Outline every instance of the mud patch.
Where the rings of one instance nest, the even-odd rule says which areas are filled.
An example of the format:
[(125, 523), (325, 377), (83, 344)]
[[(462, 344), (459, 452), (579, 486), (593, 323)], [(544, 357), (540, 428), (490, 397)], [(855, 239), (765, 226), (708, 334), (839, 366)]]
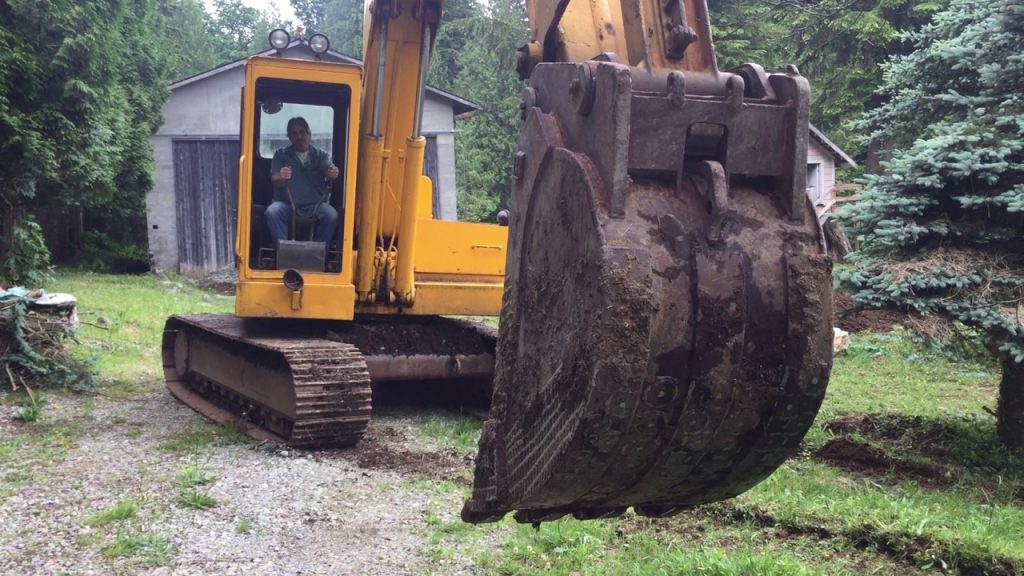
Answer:
[(431, 355), (472, 354), (493, 354), (496, 341), (496, 332), (491, 328), (467, 321), (445, 318), (405, 318), (360, 316), (353, 322), (334, 323), (328, 324), (327, 338), (346, 342), (356, 346), (364, 355), (402, 355), (425, 354)]
[(396, 428), (386, 427), (375, 428), (371, 427), (356, 447), (343, 453), (345, 458), (352, 460), (362, 468), (377, 470), (389, 470), (406, 474), (412, 474), (436, 480), (453, 481), (468, 483), (467, 473), (469, 465), (464, 458), (453, 451), (421, 451), (408, 448), (403, 445), (409, 443), (406, 434)]
[(836, 435), (846, 435), (858, 432), (866, 433), (876, 431), (877, 427), (872, 416), (867, 414), (847, 414), (834, 419), (824, 424), (823, 428), (827, 431)]
[(915, 480), (922, 484), (937, 487), (953, 484), (953, 477), (949, 470), (941, 466), (923, 462), (909, 461), (892, 457), (880, 448), (845, 437), (840, 437), (829, 441), (814, 453), (815, 457), (848, 471), (870, 475), (892, 475), (899, 478)]
[(833, 322), (835, 326), (848, 332), (860, 332), (864, 331), (877, 332), (889, 332), (893, 326), (905, 322), (905, 315), (890, 311), (870, 309), (858, 309), (852, 297), (848, 294), (837, 291), (833, 295), (834, 318)]

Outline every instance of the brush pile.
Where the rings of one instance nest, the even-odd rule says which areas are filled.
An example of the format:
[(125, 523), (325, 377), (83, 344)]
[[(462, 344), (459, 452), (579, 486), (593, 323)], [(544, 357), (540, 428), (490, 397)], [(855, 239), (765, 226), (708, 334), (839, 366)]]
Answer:
[(86, 365), (72, 355), (65, 345), (68, 339), (73, 339), (78, 326), (75, 300), (73, 296), (62, 294), (46, 294), (42, 291), (28, 292), (18, 287), (6, 291), (0, 290), (0, 381), (13, 390), (21, 388), (47, 387), (88, 388), (92, 386), (91, 376)]

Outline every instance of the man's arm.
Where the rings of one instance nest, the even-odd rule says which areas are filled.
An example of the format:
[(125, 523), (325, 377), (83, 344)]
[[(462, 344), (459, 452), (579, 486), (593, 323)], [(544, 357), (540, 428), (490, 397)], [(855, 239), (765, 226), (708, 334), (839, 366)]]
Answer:
[(328, 181), (332, 182), (338, 178), (340, 172), (337, 166), (332, 162), (329, 154), (323, 151), (319, 151), (321, 152), (320, 166), (323, 174)]
[(272, 159), (270, 176), (272, 185), (276, 188), (283, 188), (291, 177), (291, 168), (285, 164), (283, 150), (278, 150), (274, 155)]

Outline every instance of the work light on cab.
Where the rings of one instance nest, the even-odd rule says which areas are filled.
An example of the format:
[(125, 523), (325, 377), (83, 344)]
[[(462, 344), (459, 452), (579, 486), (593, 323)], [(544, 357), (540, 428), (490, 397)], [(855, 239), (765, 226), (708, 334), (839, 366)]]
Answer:
[(313, 52), (317, 54), (322, 54), (326, 53), (330, 46), (329, 39), (324, 34), (316, 33), (309, 38), (309, 45)]
[(272, 47), (279, 51), (285, 49), (290, 43), (290, 36), (286, 30), (278, 28), (271, 31), (268, 36), (268, 40)]

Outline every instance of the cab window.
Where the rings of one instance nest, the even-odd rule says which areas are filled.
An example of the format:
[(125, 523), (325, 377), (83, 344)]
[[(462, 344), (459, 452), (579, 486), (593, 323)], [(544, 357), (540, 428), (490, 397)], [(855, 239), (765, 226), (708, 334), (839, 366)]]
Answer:
[(334, 109), (328, 106), (305, 104), (289, 103), (285, 102), (280, 104), (279, 110), (276, 104), (261, 109), (259, 144), (259, 155), (264, 158), (272, 158), (276, 151), (289, 145), (286, 128), (289, 119), (296, 117), (302, 117), (308, 122), (312, 136), (312, 145), (317, 148), (329, 152), (333, 152), (334, 130)]

